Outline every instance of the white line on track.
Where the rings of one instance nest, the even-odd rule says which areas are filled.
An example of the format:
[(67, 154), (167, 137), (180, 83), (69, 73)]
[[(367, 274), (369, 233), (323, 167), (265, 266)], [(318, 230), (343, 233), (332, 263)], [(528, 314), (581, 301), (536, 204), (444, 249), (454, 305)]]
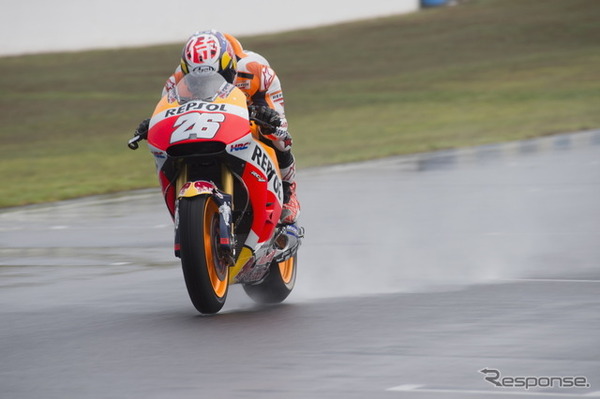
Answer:
[(512, 282), (549, 282), (572, 283), (600, 283), (600, 280), (592, 279), (587, 280), (579, 279), (554, 279), (542, 278), (538, 279), (532, 278), (515, 278), (513, 279), (499, 279), (499, 281)]
[(600, 397), (600, 391), (596, 391), (584, 393), (571, 393), (528, 391), (522, 390), (518, 391), (490, 390), (449, 389), (445, 389), (427, 388), (422, 385), (408, 384), (407, 384), (389, 388), (385, 391), (396, 392), (431, 393), (473, 395), (501, 395), (512, 396), (516, 395), (525, 396), (548, 397), (573, 398)]

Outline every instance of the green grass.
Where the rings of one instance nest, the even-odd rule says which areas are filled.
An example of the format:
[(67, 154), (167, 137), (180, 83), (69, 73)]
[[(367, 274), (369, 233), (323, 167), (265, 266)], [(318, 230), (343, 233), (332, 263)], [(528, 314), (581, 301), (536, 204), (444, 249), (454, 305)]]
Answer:
[[(266, 55), (281, 78), (286, 96), (286, 109), (299, 167), (304, 167), (518, 139), (600, 127), (600, 2), (595, 0), (469, 0), (456, 7), (432, 9), (413, 14), (272, 35), (240, 38), (245, 47)], [(148, 116), (159, 97), (162, 85), (177, 63), (182, 43), (168, 46), (0, 58), (0, 172), (2, 176), (0, 207), (12, 206), (157, 185), (152, 158), (144, 148), (136, 152), (128, 150), (125, 143), (140, 120)]]

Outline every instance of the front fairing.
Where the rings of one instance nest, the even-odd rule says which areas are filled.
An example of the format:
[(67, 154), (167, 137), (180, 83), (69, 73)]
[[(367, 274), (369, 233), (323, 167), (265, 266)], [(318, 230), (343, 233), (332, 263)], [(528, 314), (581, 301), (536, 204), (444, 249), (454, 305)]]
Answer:
[(150, 148), (154, 151), (169, 153), (173, 147), (200, 142), (219, 142), (225, 145), (238, 140), (250, 132), (250, 125), (245, 95), (238, 89), (224, 80), (218, 73), (191, 73), (184, 76), (178, 84), (160, 100), (151, 119), (148, 137)]
[[(281, 215), (283, 199), (283, 187), (275, 153), (271, 148), (256, 139), (256, 134), (251, 127), (244, 93), (217, 75), (190, 73), (170, 92), (165, 95), (157, 105), (150, 123), (148, 145), (155, 159), (163, 187), (175, 187), (167, 202), (174, 215), (176, 196), (200, 195), (200, 191), (189, 193), (180, 191), (188, 183), (195, 185), (212, 184), (224, 193), (233, 195), (233, 209), (241, 212), (242, 217), (250, 217), (249, 230), (242, 233), (244, 254), (239, 256), (231, 276), (236, 276), (243, 266), (251, 264), (251, 259), (255, 259), (258, 265), (266, 262), (266, 255), (275, 254), (270, 243)], [(228, 191), (224, 183), (223, 172), (233, 174), (240, 183)], [(236, 223), (235, 229), (242, 229), (243, 223)], [(247, 196), (241, 193), (245, 190)]]

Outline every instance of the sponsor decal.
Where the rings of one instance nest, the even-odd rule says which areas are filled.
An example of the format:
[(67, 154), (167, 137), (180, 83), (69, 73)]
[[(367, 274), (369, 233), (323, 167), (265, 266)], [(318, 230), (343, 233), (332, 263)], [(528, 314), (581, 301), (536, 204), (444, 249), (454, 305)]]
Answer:
[(269, 252), (268, 252), (263, 256), (256, 260), (256, 265), (265, 265), (271, 262), (273, 259), (277, 251), (273, 250)]
[(277, 102), (283, 102), (283, 96), (282, 92), (277, 92), (271, 96), (272, 100), (272, 101)]
[[(219, 212), (223, 217), (223, 219), (226, 225), (229, 226), (231, 222), (232, 211), (228, 204), (226, 203), (225, 203), (219, 207)], [(217, 190), (217, 194), (219, 194), (218, 192)]]
[(195, 181), (193, 182), (188, 182), (183, 185), (180, 191), (178, 196), (181, 197), (191, 196), (205, 193), (208, 194), (212, 194), (221, 199), (224, 197), (213, 184), (209, 182), (205, 181)]
[(151, 153), (154, 157), (155, 164), (157, 171), (160, 171), (164, 165), (167, 159), (167, 157), (166, 152), (165, 152), (149, 143), (148, 146)]
[(151, 151), (154, 157), (161, 159), (166, 159), (166, 156), (164, 152), (160, 151)]
[(242, 90), (242, 91), (249, 90), (251, 86), (251, 84), (249, 81), (245, 81), (239, 82), (239, 81), (235, 83), (235, 86)]
[(266, 180), (259, 175), (256, 171), (251, 171), (250, 174), (256, 178), (259, 182), (265, 182), (268, 180)]
[(224, 86), (220, 91), (218, 95), (219, 98), (227, 98), (231, 93), (234, 90), (235, 86), (227, 83)]
[(241, 143), (235, 144), (231, 146), (230, 151), (231, 152), (239, 151), (248, 149), (248, 148), (251, 143), (249, 142), (244, 142), (246, 143)]
[(258, 144), (254, 149), (251, 159), (254, 162), (262, 169), (266, 176), (268, 181), (273, 180), (273, 187), (274, 191), (279, 198), (283, 197), (282, 196), (281, 183), (279, 179), (275, 178), (276, 174), (276, 170), (274, 166), (267, 153), (263, 151), (261, 147)]
[(205, 65), (206, 66), (202, 66), (194, 68), (193, 67), (193, 71), (202, 72), (208, 72), (215, 71), (215, 68), (211, 66)]
[(185, 114), (191, 111), (199, 111), (200, 113), (205, 112), (230, 114), (238, 116), (242, 118), (248, 118), (248, 111), (246, 107), (223, 103), (214, 103), (196, 100), (197, 101), (191, 101), (177, 107), (169, 109), (153, 116), (151, 123), (151, 125), (157, 123), (162, 119)]
[(182, 114), (186, 112), (195, 110), (214, 111), (226, 112), (226, 104), (207, 103), (205, 102), (192, 101), (181, 106), (177, 108), (173, 108), (165, 111), (165, 117), (168, 117)]

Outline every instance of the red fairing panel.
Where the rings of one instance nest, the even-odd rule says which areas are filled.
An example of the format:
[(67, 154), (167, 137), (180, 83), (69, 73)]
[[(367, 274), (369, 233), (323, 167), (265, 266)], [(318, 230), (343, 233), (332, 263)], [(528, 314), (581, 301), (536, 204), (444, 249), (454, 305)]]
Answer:
[(170, 214), (173, 219), (175, 212), (175, 202), (176, 196), (175, 187), (169, 184), (169, 181), (162, 171), (159, 174), (159, 179), (163, 193), (164, 199)]
[(248, 162), (244, 171), (242, 178), (248, 187), (250, 194), (250, 199), (254, 214), (252, 229), (258, 240), (256, 243), (247, 242), (246, 245), (253, 247), (257, 244), (262, 243), (271, 237), (280, 217), (282, 211), (282, 207), (276, 196), (272, 191), (268, 190), (268, 181), (258, 168)]
[(167, 109), (156, 114), (151, 118), (148, 140), (149, 144), (162, 151), (166, 151), (171, 145), (202, 141), (220, 141), (226, 144), (236, 140), (250, 132), (247, 109), (235, 105), (223, 103), (211, 103), (200, 101), (191, 101), (178, 107)]
[(277, 161), (270, 155), (268, 150), (252, 138), (252, 134), (249, 134), (239, 140), (227, 146), (227, 154), (245, 161), (245, 168), (242, 177), (250, 193), (250, 199), (254, 213), (254, 219), (251, 229), (255, 236), (250, 235), (245, 245), (252, 248), (270, 238), (281, 216), (283, 199), (283, 191), (281, 179), (277, 165)]

